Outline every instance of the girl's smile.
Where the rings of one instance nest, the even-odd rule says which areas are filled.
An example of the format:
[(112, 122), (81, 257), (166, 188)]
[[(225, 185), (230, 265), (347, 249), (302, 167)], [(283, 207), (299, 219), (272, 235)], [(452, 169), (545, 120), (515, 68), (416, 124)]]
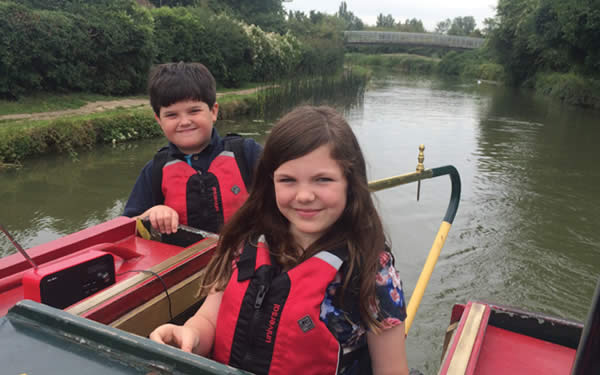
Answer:
[(302, 209), (296, 209), (297, 212), (299, 216), (300, 216), (307, 219), (311, 218), (318, 214), (320, 211), (321, 210), (312, 209), (314, 210)]
[(274, 172), (274, 182), (277, 205), (281, 213), (290, 222), (290, 231), (299, 245), (306, 248), (323, 235), (331, 225), (335, 223), (341, 215), (346, 205), (347, 185), (347, 180), (338, 162), (331, 157), (331, 146), (324, 145), (299, 158), (288, 161), (280, 165)]

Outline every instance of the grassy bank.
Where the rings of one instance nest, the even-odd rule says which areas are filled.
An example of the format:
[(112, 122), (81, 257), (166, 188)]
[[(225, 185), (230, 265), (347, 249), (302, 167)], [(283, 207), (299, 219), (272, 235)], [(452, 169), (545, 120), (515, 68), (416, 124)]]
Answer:
[[(128, 99), (133, 99), (148, 100), (147, 94), (142, 94), (135, 96), (121, 97), (87, 93), (39, 93), (31, 96), (21, 98), (18, 100), (0, 100), (0, 116), (19, 114), (32, 114), (36, 113), (76, 109), (80, 108), (91, 102), (102, 101), (108, 101)], [(237, 92), (254, 89), (262, 85), (258, 83), (248, 83), (238, 88), (224, 88), (218, 90), (218, 95), (228, 101), (240, 96), (234, 94)]]
[[(117, 97), (86, 93), (77, 93), (75, 94), (38, 94), (28, 97), (23, 97), (16, 101), (0, 100), (0, 116), (15, 114), (46, 112), (80, 108), (91, 102), (98, 101), (117, 100), (124, 99), (121, 97)], [(141, 99), (146, 98), (145, 94), (129, 98)]]
[[(148, 104), (131, 108), (121, 108), (89, 114), (76, 114), (49, 120), (6, 120), (0, 122), (0, 169), (19, 167), (25, 159), (51, 153), (67, 153), (76, 159), (78, 150), (92, 148), (95, 144), (124, 142), (161, 136), (162, 132), (156, 122)], [(363, 69), (356, 69), (331, 77), (296, 79), (270, 84), (259, 90), (243, 93), (239, 91), (224, 93), (218, 99), (220, 105), (219, 119), (228, 119), (251, 114), (269, 114), (278, 113), (298, 103), (305, 103), (323, 97), (334, 97), (334, 93), (342, 93), (346, 96), (361, 95), (369, 74)]]
[[(78, 149), (91, 149), (94, 145), (102, 143), (117, 143), (160, 136), (162, 133), (154, 118), (151, 108), (148, 104), (131, 108), (119, 108), (95, 113), (67, 115), (52, 119), (31, 120), (33, 119), (0, 121), (0, 169), (19, 167), (23, 161), (30, 157), (38, 156), (50, 153), (67, 153), (76, 158)], [(219, 100), (221, 104), (219, 117), (225, 119), (249, 113), (257, 101), (257, 93), (241, 94), (224, 94)], [(71, 95), (70, 103), (63, 106), (56, 106), (55, 110), (72, 108), (77, 101), (83, 100), (81, 96)], [(115, 98), (93, 96), (95, 100), (110, 100)], [(32, 100), (26, 101), (28, 105), (36, 101)]]
[(379, 54), (375, 55), (358, 53), (350, 53), (346, 55), (346, 62), (353, 65), (373, 67), (380, 67), (392, 70), (398, 72), (416, 74), (429, 74), (433, 73), (437, 70), (437, 66), (440, 60), (439, 58), (428, 57), (401, 53), (397, 54)]
[(457, 76), (463, 78), (488, 80), (489, 81), (503, 81), (503, 70), (501, 66), (495, 63), (491, 63), (483, 51), (468, 51), (462, 52), (450, 51), (441, 58), (421, 56), (408, 54), (386, 54), (374, 55), (355, 53), (347, 54), (347, 61), (360, 66), (377, 67), (383, 67), (390, 70), (409, 74), (439, 74), (449, 76)]
[(468, 51), (464, 52), (450, 51), (441, 58), (414, 55), (401, 53), (399, 54), (383, 54), (375, 55), (356, 53), (347, 54), (347, 61), (358, 66), (373, 67), (380, 67), (407, 74), (437, 74), (447, 76), (454, 76), (467, 79), (479, 79), (489, 81), (502, 82), (504, 78), (503, 68), (499, 65), (491, 62), (485, 57), (485, 53), (480, 51)]

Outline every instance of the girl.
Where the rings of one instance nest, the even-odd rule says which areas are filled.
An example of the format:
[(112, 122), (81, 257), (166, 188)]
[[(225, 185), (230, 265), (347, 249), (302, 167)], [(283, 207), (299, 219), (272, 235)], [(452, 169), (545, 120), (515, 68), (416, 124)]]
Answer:
[(334, 110), (328, 107), (299, 107), (283, 117), (272, 129), (259, 162), (249, 198), (222, 231), (218, 248), (207, 268), (201, 293), (207, 296), (200, 310), (182, 326), (168, 324), (160, 326), (151, 333), (150, 339), (202, 355), (212, 354), (212, 359), (259, 374), (364, 374), (408, 374), (405, 350), (404, 320), (406, 315), (403, 294), (391, 254), (387, 249), (381, 221), (374, 206), (368, 187), (365, 162), (357, 140), (347, 122)]

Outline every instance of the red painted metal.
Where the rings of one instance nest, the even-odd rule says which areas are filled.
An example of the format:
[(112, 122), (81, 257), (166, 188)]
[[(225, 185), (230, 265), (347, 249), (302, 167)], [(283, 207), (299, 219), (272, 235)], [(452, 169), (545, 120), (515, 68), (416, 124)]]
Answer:
[[(111, 254), (115, 257), (116, 283), (137, 275), (133, 270), (146, 270), (181, 252), (185, 248), (140, 238), (135, 235), (135, 220), (125, 217), (119, 217), (109, 221), (66, 236), (56, 240), (32, 248), (26, 251), (37, 265), (42, 267), (58, 260), (94, 251), (103, 251)], [(0, 259), (0, 316), (4, 316), (15, 303), (24, 298), (22, 281), (24, 273), (31, 269), (30, 263), (20, 254), (14, 254)], [(141, 287), (142, 292), (137, 292), (136, 297), (141, 299), (125, 301), (129, 304), (138, 305), (163, 290), (162, 284), (154, 278)], [(196, 271), (208, 262), (209, 256), (212, 252), (205, 251), (201, 261), (193, 261), (189, 269), (183, 265), (179, 266), (181, 270), (176, 276), (169, 276), (169, 281), (181, 280)], [(124, 296), (120, 298), (124, 301), (128, 298)]]
[[(555, 374), (569, 374), (575, 358), (576, 350), (568, 345), (563, 345), (535, 337), (539, 332), (533, 335), (524, 333), (519, 327), (532, 333), (531, 327), (526, 327), (522, 324), (523, 320), (533, 317), (540, 321), (540, 330), (558, 330), (560, 326), (566, 327), (572, 325), (572, 322), (545, 316), (507, 307), (479, 302), (487, 307), (473, 347), (465, 375), (489, 375), (512, 374), (518, 375)], [(472, 305), (472, 301), (465, 305), (455, 305), (452, 310), (451, 323), (459, 322), (457, 329), (439, 373), (444, 375), (447, 371), (451, 360), (455, 352), (458, 340), (463, 331), (466, 320)], [(511, 330), (495, 326), (494, 319), (489, 318), (495, 313), (497, 321), (500, 316), (504, 325), (511, 326)], [(555, 323), (543, 326), (542, 321), (550, 321)], [(514, 319), (515, 324), (508, 324), (506, 319)], [(550, 332), (544, 331), (545, 336), (554, 337)]]
[[(126, 291), (85, 313), (81, 316), (106, 324), (112, 322), (126, 313), (148, 301), (157, 295), (164, 292), (164, 287), (156, 277), (150, 279), (138, 287)], [(175, 285), (194, 274), (207, 265), (216, 247), (216, 243), (206, 249), (187, 258), (165, 271), (160, 275), (167, 286)]]
[(575, 349), (570, 348), (492, 326), (488, 326), (486, 336), (482, 348), (475, 373), (479, 375), (498, 375), (503, 374), (526, 375), (549, 375), (558, 374), (562, 375), (569, 374), (575, 355)]

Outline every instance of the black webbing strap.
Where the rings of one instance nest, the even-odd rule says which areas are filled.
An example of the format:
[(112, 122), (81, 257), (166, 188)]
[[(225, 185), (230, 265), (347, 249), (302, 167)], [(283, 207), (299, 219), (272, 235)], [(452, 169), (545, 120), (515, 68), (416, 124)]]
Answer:
[(234, 153), (235, 158), (247, 191), (249, 191), (251, 185), (252, 179), (251, 171), (250, 171), (244, 149), (244, 138), (236, 133), (228, 133), (224, 139), (224, 148), (226, 151), (230, 151)]
[(238, 273), (238, 281), (241, 282), (250, 279), (254, 274), (256, 265), (257, 251), (257, 247), (250, 244), (250, 241), (247, 241), (244, 246), (243, 250), (237, 263)]
[(169, 156), (168, 147), (163, 147), (154, 155), (151, 175), (152, 181), (152, 190), (153, 206), (156, 205), (163, 204), (165, 199), (162, 190), (162, 170), (167, 161)]

